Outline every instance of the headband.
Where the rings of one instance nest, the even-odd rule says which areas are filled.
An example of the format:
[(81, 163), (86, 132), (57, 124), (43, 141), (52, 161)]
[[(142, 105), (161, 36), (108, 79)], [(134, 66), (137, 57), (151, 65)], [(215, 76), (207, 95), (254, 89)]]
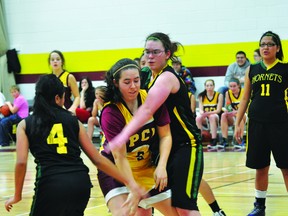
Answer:
[(151, 36), (149, 37), (148, 37), (146, 41), (151, 40), (159, 40), (157, 37)]
[(116, 74), (120, 71), (125, 68), (132, 67), (134, 67), (138, 69), (139, 70), (140, 70), (138, 66), (134, 64), (129, 64), (125, 65), (121, 67), (113, 73), (113, 78), (114, 78)]

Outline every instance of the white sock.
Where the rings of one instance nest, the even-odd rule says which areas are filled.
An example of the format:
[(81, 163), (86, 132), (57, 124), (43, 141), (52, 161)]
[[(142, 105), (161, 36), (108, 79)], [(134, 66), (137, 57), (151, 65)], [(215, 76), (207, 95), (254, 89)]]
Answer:
[(267, 191), (262, 191), (255, 189), (255, 197), (258, 198), (266, 198)]

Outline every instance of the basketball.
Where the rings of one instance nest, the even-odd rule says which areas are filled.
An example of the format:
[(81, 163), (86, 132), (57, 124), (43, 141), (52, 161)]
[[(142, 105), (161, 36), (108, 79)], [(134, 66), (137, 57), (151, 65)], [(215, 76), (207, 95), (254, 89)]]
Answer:
[(4, 117), (9, 116), (11, 113), (7, 104), (4, 104), (1, 108), (0, 106), (0, 111)]
[(206, 130), (203, 130), (201, 134), (202, 136), (202, 142), (210, 142), (212, 138), (212, 137), (210, 132)]

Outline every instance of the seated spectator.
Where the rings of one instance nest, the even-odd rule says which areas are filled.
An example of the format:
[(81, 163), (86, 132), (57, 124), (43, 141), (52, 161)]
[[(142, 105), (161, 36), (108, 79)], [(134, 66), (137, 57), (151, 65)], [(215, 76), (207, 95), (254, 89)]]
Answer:
[(94, 128), (94, 126), (100, 127), (99, 119), (101, 111), (104, 105), (104, 100), (107, 87), (105, 86), (99, 86), (95, 88), (95, 99), (93, 104), (92, 115), (88, 120), (88, 127), (87, 131), (88, 137), (92, 140)]
[(188, 91), (192, 93), (193, 94), (195, 94), (196, 90), (195, 82), (191, 73), (189, 69), (187, 69), (183, 64), (182, 66), (182, 61), (180, 57), (176, 57), (172, 59), (172, 66), (175, 71), (184, 81), (188, 89)]
[[(242, 89), (244, 86), (245, 72), (250, 63), (246, 56), (246, 53), (242, 51), (238, 51), (236, 54), (236, 62), (233, 63), (228, 66), (225, 76), (224, 85), (218, 89), (218, 92), (222, 94), (223, 96), (224, 97), (227, 90), (228, 90), (229, 82), (231, 79), (231, 78), (235, 78), (239, 79)], [(225, 100), (223, 100), (223, 105), (224, 107)]]
[(253, 56), (254, 58), (255, 63), (259, 63), (257, 62), (261, 61), (262, 57), (261, 57), (259, 48), (257, 49), (255, 49), (254, 52)]
[(80, 101), (80, 105), (77, 109), (76, 107), (76, 115), (79, 120), (83, 123), (87, 123), (88, 119), (91, 115), (91, 112), (93, 107), (93, 103), (95, 99), (95, 90), (89, 77), (82, 77), (79, 83)]
[(12, 125), (18, 123), (23, 119), (27, 117), (29, 113), (29, 106), (27, 100), (20, 94), (20, 90), (18, 86), (17, 85), (13, 85), (10, 89), (11, 94), (14, 99), (13, 104), (9, 101), (5, 102), (7, 104), (12, 115), (10, 115), (1, 119), (0, 120), (0, 146), (9, 146), (9, 134), (12, 128)]
[[(237, 113), (238, 107), (242, 97), (244, 90), (241, 86), (240, 82), (237, 78), (232, 78), (229, 83), (229, 90), (227, 91), (225, 95), (226, 101), (226, 107), (222, 109), (224, 110), (224, 111), (221, 116), (221, 122), (222, 140), (221, 144), (218, 145), (218, 148), (224, 148), (229, 145), (228, 144), (228, 139), (227, 141), (228, 135), (228, 126), (234, 126)], [(244, 116), (243, 120), (241, 123), (241, 128), (243, 132), (244, 130), (245, 123), (246, 121), (246, 116)], [(241, 145), (236, 144), (235, 146), (236, 148), (240, 147), (240, 148), (244, 146), (243, 134), (241, 134), (241, 139), (243, 140)]]
[(202, 131), (203, 127), (203, 125), (210, 129), (210, 130), (212, 137), (211, 142), (212, 143), (208, 144), (208, 149), (216, 149), (217, 147), (217, 131), (219, 123), (219, 116), (221, 113), (222, 106), (223, 102), (223, 95), (218, 92), (214, 91), (215, 87), (215, 82), (211, 79), (207, 79), (204, 84), (205, 86), (205, 90), (198, 95), (199, 101), (199, 114), (196, 118), (196, 122), (199, 129)]

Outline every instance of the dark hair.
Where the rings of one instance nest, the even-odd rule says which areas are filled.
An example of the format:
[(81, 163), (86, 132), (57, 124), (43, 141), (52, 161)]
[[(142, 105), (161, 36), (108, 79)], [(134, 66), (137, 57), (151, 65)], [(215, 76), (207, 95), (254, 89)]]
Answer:
[(278, 52), (276, 54), (276, 58), (277, 58), (282, 61), (284, 57), (281, 41), (279, 35), (278, 35), (275, 33), (271, 31), (268, 31), (264, 33), (261, 37), (259, 41), (259, 46), (260, 46), (262, 38), (266, 36), (271, 36), (274, 43), (280, 48)]
[(91, 79), (87, 76), (85, 76), (81, 78), (79, 82), (79, 92), (83, 91), (82, 90), (81, 82), (84, 80), (86, 80), (88, 84), (88, 87), (86, 91), (85, 92), (84, 99), (85, 105), (88, 109), (88, 107), (92, 107), (93, 105), (93, 103), (95, 99), (95, 87), (94, 89)]
[(88, 85), (88, 89), (86, 90), (94, 90), (94, 89), (91, 79), (87, 76), (85, 76), (81, 78), (79, 82), (79, 92), (83, 91), (82, 90), (81, 82), (85, 79), (87, 81)]
[(171, 41), (168, 35), (160, 32), (156, 32), (151, 34), (146, 38), (145, 43), (150, 40), (157, 41), (161, 41), (164, 47), (165, 52), (170, 51), (171, 54), (170, 55), (169, 59), (171, 59), (172, 61), (177, 57), (174, 55), (176, 51), (178, 51), (180, 47), (184, 50), (184, 48), (182, 44), (178, 42), (171, 42)]
[(140, 70), (137, 64), (134, 60), (127, 58), (123, 58), (115, 63), (107, 72), (105, 77), (105, 81), (107, 84), (107, 89), (105, 101), (110, 101), (116, 103), (122, 101), (122, 96), (118, 87), (116, 87), (114, 82), (119, 83), (119, 79), (121, 78), (122, 71), (125, 70), (132, 68), (136, 68), (139, 72), (139, 77), (140, 75)]
[(55, 97), (58, 95), (61, 99), (64, 95), (65, 89), (61, 81), (53, 74), (47, 74), (49, 75), (44, 75), (40, 77), (36, 84), (35, 90), (35, 94), (33, 108), (33, 112), (32, 116), (34, 117), (32, 127), (33, 134), (42, 135), (42, 137), (47, 137), (51, 129), (53, 120), (56, 118), (55, 113), (55, 109), (64, 109), (55, 103)]
[(53, 53), (57, 53), (60, 57), (62, 61), (62, 66), (64, 70), (65, 63), (65, 59), (64, 56), (62, 52), (58, 50), (54, 50), (49, 53), (48, 61), (48, 65), (50, 65), (50, 60), (52, 52)]
[(236, 53), (236, 57), (238, 54), (243, 54), (245, 57), (246, 59), (246, 53), (243, 51), (239, 51)]
[(255, 52), (260, 56), (261, 56), (260, 51), (260, 49), (258, 48), (253, 51)]
[(238, 78), (233, 77), (229, 80), (229, 84), (231, 82), (236, 82), (238, 86), (239, 84), (241, 86), (240, 82)]
[[(198, 98), (202, 97), (202, 102), (204, 99), (205, 94), (206, 96), (207, 91), (205, 88), (203, 91), (198, 94)], [(215, 87), (215, 81), (212, 79), (207, 79), (204, 83), (204, 87), (208, 81), (211, 81)]]

